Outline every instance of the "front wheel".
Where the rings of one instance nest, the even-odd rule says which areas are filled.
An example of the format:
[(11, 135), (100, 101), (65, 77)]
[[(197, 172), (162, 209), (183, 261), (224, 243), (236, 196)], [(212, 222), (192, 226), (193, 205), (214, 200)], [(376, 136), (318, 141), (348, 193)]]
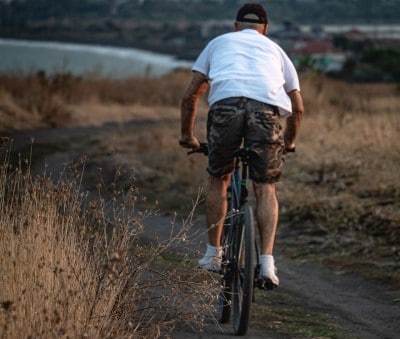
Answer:
[(233, 324), (235, 335), (246, 335), (250, 319), (251, 311), (251, 305), (253, 298), (255, 259), (255, 225), (253, 211), (250, 205), (246, 203), (240, 208), (240, 215), (238, 227), (237, 238), (235, 242), (235, 260), (233, 264), (232, 304), (233, 310)]
[(233, 255), (232, 250), (233, 237), (234, 235), (232, 231), (235, 220), (235, 216), (230, 213), (229, 212), (231, 209), (231, 202), (229, 202), (228, 212), (224, 224), (223, 232), (221, 242), (223, 248), (222, 265), (221, 269), (222, 273), (222, 278), (220, 282), (220, 291), (218, 296), (218, 300), (217, 319), (219, 323), (224, 324), (229, 323), (231, 315), (232, 293), (232, 280), (231, 259)]
[(231, 306), (232, 292), (232, 288), (230, 279), (226, 279), (224, 276), (221, 280), (221, 289), (219, 293), (218, 300), (218, 314), (217, 319), (219, 323), (224, 324), (229, 323), (231, 314)]

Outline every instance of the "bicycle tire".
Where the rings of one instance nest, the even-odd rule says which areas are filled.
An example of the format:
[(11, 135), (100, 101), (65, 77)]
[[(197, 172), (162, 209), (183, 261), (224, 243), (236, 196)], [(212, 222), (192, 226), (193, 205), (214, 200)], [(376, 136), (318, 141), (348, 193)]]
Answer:
[(225, 219), (221, 242), (222, 248), (223, 246), (222, 265), (221, 269), (222, 277), (220, 283), (221, 288), (218, 296), (218, 300), (217, 319), (220, 324), (225, 324), (230, 322), (231, 315), (232, 293), (232, 278), (231, 259), (233, 255), (231, 245), (233, 241), (232, 237), (234, 236), (232, 232), (233, 223), (235, 217), (230, 214), (229, 211), (232, 210), (232, 201), (233, 200), (229, 199), (228, 204), (228, 211), (227, 215)]
[(238, 227), (238, 236), (236, 244), (236, 253), (235, 257), (236, 261), (233, 266), (232, 302), (233, 318), (233, 330), (236, 335), (246, 335), (250, 321), (251, 309), (251, 305), (253, 300), (254, 284), (255, 254), (255, 225), (253, 211), (250, 204), (246, 203), (240, 208), (241, 216)]
[(223, 277), (221, 280), (221, 289), (219, 293), (218, 300), (218, 322), (222, 324), (226, 324), (230, 322), (231, 313), (232, 293), (232, 285), (230, 280)]
[(225, 224), (221, 244), (222, 242), (223, 249), (222, 264), (221, 269), (222, 277), (220, 283), (220, 291), (218, 297), (218, 306), (217, 319), (219, 323), (224, 324), (229, 323), (231, 315), (232, 288), (232, 276), (230, 272), (230, 268), (228, 264), (230, 255), (229, 242), (229, 226)]

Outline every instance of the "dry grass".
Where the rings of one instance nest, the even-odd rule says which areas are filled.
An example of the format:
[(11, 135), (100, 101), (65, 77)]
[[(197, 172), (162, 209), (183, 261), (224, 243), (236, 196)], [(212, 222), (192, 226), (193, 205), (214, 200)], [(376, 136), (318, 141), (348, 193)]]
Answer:
[(81, 188), (84, 161), (70, 165), (56, 183), (45, 175), (33, 178), (25, 163), (13, 168), (7, 160), (0, 168), (0, 229), (2, 236), (0, 240), (1, 257), (0, 328), (1, 338), (32, 337), (86, 337), (93, 338), (116, 337), (159, 337), (180, 326), (192, 326), (201, 331), (204, 315), (212, 311), (212, 300), (216, 286), (204, 274), (193, 268), (189, 261), (182, 256), (173, 266), (161, 257), (171, 249), (181, 249), (191, 245), (185, 236), (190, 231), (191, 223), (190, 217), (170, 238), (149, 246), (140, 245), (139, 238), (143, 231), (142, 221), (151, 211), (140, 212), (135, 209), (139, 193), (134, 185), (123, 191), (116, 185), (112, 185), (113, 195), (110, 201), (104, 199), (102, 192), (103, 187), (99, 184), (97, 197), (83, 192)]
[(333, 265), (337, 270), (354, 271), (400, 286), (399, 264), (400, 256), (397, 245), (400, 240), (400, 177), (398, 172), (400, 161), (400, 145), (397, 141), (400, 129), (398, 87), (394, 85), (380, 84), (371, 85), (357, 84), (347, 84), (324, 79), (305, 78), (303, 82), (303, 90), (305, 94), (307, 113), (298, 142), (298, 153), (287, 162), (283, 183), (280, 187), (280, 199), (282, 203), (283, 218), (291, 225), (282, 229), (282, 248), (284, 253), (300, 258), (319, 261)]
[(186, 85), (188, 71), (178, 71), (158, 79), (131, 78), (120, 80), (111, 80), (93, 77), (82, 78), (68, 74), (62, 74), (47, 75), (43, 73), (15, 75), (11, 74), (0, 74), (0, 115), (1, 121), (0, 130), (18, 130), (49, 126), (62, 126), (81, 123), (74, 114), (74, 108), (80, 105), (89, 103), (96, 106), (107, 104), (122, 106), (132, 105), (141, 106), (179, 106), (182, 93)]

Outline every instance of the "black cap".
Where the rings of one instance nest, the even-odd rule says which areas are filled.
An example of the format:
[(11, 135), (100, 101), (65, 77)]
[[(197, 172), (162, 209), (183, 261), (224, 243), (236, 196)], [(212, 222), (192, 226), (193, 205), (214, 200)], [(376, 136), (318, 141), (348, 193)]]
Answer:
[(236, 21), (239, 22), (245, 22), (263, 24), (267, 24), (268, 22), (267, 14), (265, 10), (262, 5), (255, 3), (247, 3), (240, 8), (237, 14)]

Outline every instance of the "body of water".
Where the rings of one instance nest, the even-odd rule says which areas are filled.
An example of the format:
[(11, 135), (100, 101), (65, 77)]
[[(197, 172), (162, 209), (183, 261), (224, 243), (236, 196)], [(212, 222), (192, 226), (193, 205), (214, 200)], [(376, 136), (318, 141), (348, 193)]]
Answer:
[(177, 68), (190, 68), (193, 63), (176, 59), (172, 56), (159, 54), (131, 48), (123, 48), (103, 46), (97, 46), (69, 43), (52, 42), (32, 41), (0, 38), (0, 73), (21, 72), (29, 72), (41, 70), (51, 74), (55, 72), (69, 72), (76, 75), (91, 74), (102, 77), (122, 78), (136, 75), (150, 77), (156, 77), (167, 73)]

